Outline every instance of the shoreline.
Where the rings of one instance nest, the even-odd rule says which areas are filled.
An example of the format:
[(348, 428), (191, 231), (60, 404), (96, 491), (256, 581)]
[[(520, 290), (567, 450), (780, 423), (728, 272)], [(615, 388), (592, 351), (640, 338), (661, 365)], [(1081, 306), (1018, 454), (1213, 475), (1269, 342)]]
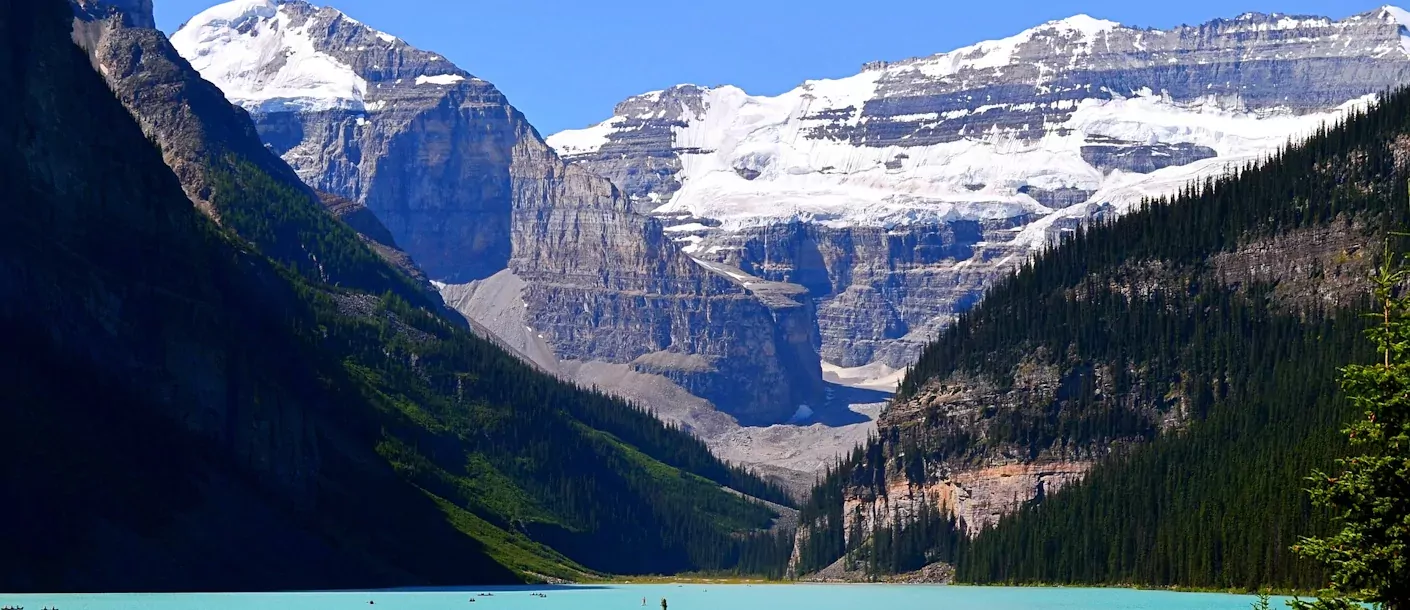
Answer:
[(906, 583), (875, 581), (843, 581), (839, 580), (823, 581), (753, 578), (743, 577), (671, 576), (640, 576), (636, 577), (617, 577), (590, 580), (566, 585), (668, 585), (703, 584), (726, 585), (865, 585), (905, 587), (912, 586), (942, 586), (998, 588), (1103, 589), (1127, 589), (1140, 591), (1188, 593), (1207, 593), (1255, 596), (1264, 593), (1276, 597), (1315, 599), (1315, 592), (1294, 589), (1270, 588), (1255, 591), (1238, 588), (1192, 587), (1182, 586), (1156, 586), (1133, 584), (1073, 584), (1029, 583), (976, 583), (962, 582), (940, 583)]

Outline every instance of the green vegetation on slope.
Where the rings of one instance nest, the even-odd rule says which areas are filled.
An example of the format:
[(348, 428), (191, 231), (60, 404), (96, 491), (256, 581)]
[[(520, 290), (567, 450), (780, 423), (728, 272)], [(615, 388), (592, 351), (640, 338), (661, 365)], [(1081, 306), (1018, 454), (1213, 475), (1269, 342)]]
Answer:
[[(721, 490), (739, 474), (715, 461), (700, 442), (617, 400), (547, 377), (491, 345), (390, 294), (376, 300), (372, 316), (346, 316), (341, 311), (353, 297), (336, 295), (319, 301), (320, 352), (337, 356), (358, 390), (387, 417), (381, 449), (403, 475), (431, 493), (505, 529), (519, 531), (594, 570), (616, 573), (667, 573), (699, 569), (730, 570), (743, 542), (734, 533), (768, 528), (773, 511)], [(754, 479), (752, 485), (787, 503), (782, 491)], [(715, 480), (688, 471), (689, 464), (714, 465), (701, 471)], [(640, 449), (624, 442), (622, 438), (648, 439)], [(646, 452), (657, 449), (661, 462)]]
[(304, 185), (287, 183), (273, 178), (251, 161), (230, 152), (212, 160), (208, 169), (212, 203), (223, 227), (247, 240), (264, 255), (294, 270), (309, 281), (377, 293), (392, 291), (425, 307), (429, 303), (416, 284), (373, 252), (349, 226), (331, 216)]
[(0, 556), (0, 590), (294, 589), (494, 582), (535, 575), (576, 577), (601, 572), (731, 571), (778, 540), (757, 533), (772, 523), (772, 510), (720, 488), (725, 485), (787, 504), (784, 491), (712, 457), (701, 442), (620, 401), (543, 375), (434, 312), (406, 278), (376, 259), (354, 234), (301, 192), (242, 160), (212, 164), (212, 197), (223, 224), (219, 228), (194, 210), (161, 157), (69, 39), (69, 12), (59, 0), (0, 4), (0, 83), (7, 92), (0, 128), (17, 146), (0, 150), (0, 176), (10, 192), (0, 233), (0, 333), (7, 337), (6, 400), (0, 404), (0, 430), (18, 439), (0, 471), (0, 487), (25, 501), (24, 519), (0, 521), (2, 546), (34, 552)]
[[(902, 382), (898, 402), (958, 373), (977, 375), (1004, 389), (1024, 362), (1058, 368), (1063, 383), (1054, 399), (987, 412), (982, 434), (934, 426), (939, 416), (904, 431), (892, 428), (827, 479), (802, 514), (806, 535), (823, 541), (809, 565), (819, 566), (849, 550), (881, 573), (915, 568), (916, 553), (881, 553), (856, 539), (845, 549), (838, 501), (850, 490), (879, 491), (889, 469), (916, 481), (915, 455), (932, 464), (1002, 446), (1032, 457), (1110, 447), (1115, 453), (1076, 484), (1023, 509), (972, 540), (950, 545), (943, 520), (913, 532), (936, 542), (906, 543), (907, 532), (873, 532), (873, 539), (908, 548), (934, 546), (927, 558), (955, 561), (959, 580), (974, 582), (1178, 585), (1210, 588), (1274, 586), (1308, 589), (1321, 585), (1323, 571), (1289, 551), (1298, 536), (1326, 531), (1327, 518), (1299, 493), (1307, 471), (1328, 465), (1346, 449), (1336, 430), (1349, 414), (1334, 382), (1337, 367), (1363, 357), (1364, 299), (1329, 307), (1307, 294), (1290, 298), (1269, 281), (1219, 282), (1214, 257), (1261, 239), (1340, 226), (1367, 244), (1410, 220), (1404, 147), (1396, 138), (1410, 131), (1410, 92), (1392, 93), (1375, 107), (1282, 152), (1261, 167), (1253, 167), (1074, 234), (995, 287), (983, 301), (931, 344)], [(1187, 422), (1163, 433), (1159, 422), (1175, 413)], [(1349, 256), (1374, 256), (1365, 249)]]
[[(223, 223), (263, 253), (273, 251), (306, 281), (329, 280), (366, 290), (385, 285), (391, 290), (374, 299), (360, 291), (305, 291), (316, 318), (303, 327), (319, 331), (308, 337), (322, 354), (334, 355), (365, 400), (396, 421), (392, 434), (415, 442), (381, 443), (384, 453), (393, 446), (397, 470), (441, 500), (453, 503), (497, 526), (540, 541), (594, 570), (615, 573), (669, 573), (691, 570), (732, 570), (752, 538), (739, 539), (734, 533), (769, 527), (772, 511), (719, 490), (720, 484), (784, 505), (792, 503), (784, 490), (740, 468), (723, 464), (696, 438), (614, 398), (545, 376), (485, 341), (402, 298), (417, 295), (413, 286), (375, 255), (348, 228), (311, 203), (303, 190), (280, 184), (249, 162), (229, 161), (211, 166), (212, 198)], [(651, 474), (655, 459), (692, 473), (709, 485), (665, 485)], [(640, 449), (649, 459), (624, 460), (623, 447)], [(626, 442), (610, 444), (593, 435), (598, 429)], [(219, 167), (235, 167), (233, 176)]]

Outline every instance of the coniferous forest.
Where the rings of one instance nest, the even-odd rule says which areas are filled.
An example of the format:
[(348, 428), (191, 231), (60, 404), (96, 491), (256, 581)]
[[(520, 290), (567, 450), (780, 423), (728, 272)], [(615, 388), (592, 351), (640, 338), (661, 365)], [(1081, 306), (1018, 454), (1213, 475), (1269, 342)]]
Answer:
[[(1348, 449), (1339, 431), (1351, 414), (1338, 386), (1339, 367), (1375, 357), (1364, 335), (1370, 303), (1369, 283), (1338, 301), (1290, 292), (1272, 280), (1229, 281), (1227, 262), (1250, 245), (1311, 234), (1350, 234), (1358, 245), (1341, 250), (1333, 264), (1364, 257), (1363, 274), (1390, 249), (1408, 246), (1391, 233), (1410, 226), (1406, 134), (1410, 133), (1410, 91), (1390, 92), (1380, 103), (1285, 149), (1263, 164), (1188, 188), (1177, 197), (1150, 202), (1124, 215), (1074, 232), (992, 289), (985, 299), (928, 347), (903, 381), (893, 408), (958, 372), (982, 376), (1000, 387), (1012, 387), (1016, 368), (1036, 355), (1080, 381), (1084, 370), (1110, 371), (1108, 384), (1078, 383), (1050, 402), (992, 414), (982, 443), (953, 430), (883, 425), (878, 437), (827, 474), (803, 508), (801, 571), (816, 570), (841, 557), (872, 574), (903, 572), (936, 560), (954, 562), (960, 581), (984, 583), (1132, 584), (1247, 589), (1271, 586), (1314, 590), (1326, 582), (1322, 566), (1298, 557), (1291, 548), (1301, 536), (1324, 533), (1329, 526), (1326, 512), (1313, 507), (1304, 491), (1309, 473), (1326, 468)], [(842, 499), (884, 493), (887, 478), (923, 483), (927, 465), (969, 457), (985, 443), (1037, 456), (1058, 449), (1112, 448), (1084, 480), (1024, 508), (972, 539), (956, 534), (959, 524), (933, 515), (871, 532), (845, 532)], [(1160, 421), (1175, 412), (1183, 423), (1163, 430)]]

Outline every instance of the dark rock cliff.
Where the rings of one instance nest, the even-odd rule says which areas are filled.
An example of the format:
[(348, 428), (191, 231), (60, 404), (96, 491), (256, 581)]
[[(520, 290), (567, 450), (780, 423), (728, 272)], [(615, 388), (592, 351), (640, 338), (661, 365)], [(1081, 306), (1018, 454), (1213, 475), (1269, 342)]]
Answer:
[(400, 250), (386, 228), (359, 204), (331, 201), (307, 187), (284, 161), (265, 147), (246, 111), (229, 103), (218, 88), (201, 78), (153, 25), (142, 25), (150, 22), (150, 1), (143, 6), (105, 0), (73, 0), (74, 18), (72, 39), (88, 52), (94, 67), (149, 137), (159, 146), (165, 161), (178, 178), (189, 199), (205, 213), (220, 223), (222, 211), (214, 204), (215, 182), (247, 163), (299, 199), (299, 204), (310, 211), (326, 206), (368, 241), (382, 258), (419, 281), (419, 294), (412, 297), (439, 306), (440, 298), (408, 255)]
[[(70, 39), (71, 13), (62, 1), (0, 3), (0, 87), (6, 91), (0, 129), (14, 146), (0, 148), (0, 166), (8, 192), (0, 251), (0, 326), (7, 337), (3, 378), (8, 391), (0, 407), (9, 458), (0, 469), (9, 514), (0, 527), (0, 587), (10, 591), (274, 589), (383, 585), (453, 579), (471, 572), (494, 582), (515, 577), (483, 555), (476, 542), (454, 533), (430, 501), (402, 480), (358, 438), (363, 434), (318, 379), (322, 373), (284, 326), (299, 306), (290, 287), (266, 260), (240, 249), (193, 209), (176, 177)], [(407, 552), (407, 540), (421, 540), (423, 556), (459, 557), (465, 565), (449, 570)], [(363, 503), (353, 492), (375, 494), (387, 502)]]

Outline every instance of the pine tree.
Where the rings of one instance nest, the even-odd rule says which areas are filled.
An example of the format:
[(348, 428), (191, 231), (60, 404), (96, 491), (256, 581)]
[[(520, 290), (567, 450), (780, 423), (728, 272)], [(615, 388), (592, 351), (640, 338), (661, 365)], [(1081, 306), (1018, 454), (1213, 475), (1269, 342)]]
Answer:
[(1331, 567), (1331, 583), (1316, 602), (1294, 601), (1291, 605), (1300, 610), (1341, 609), (1359, 607), (1350, 598), (1359, 598), (1386, 610), (1410, 610), (1410, 505), (1410, 299), (1401, 288), (1410, 275), (1410, 268), (1397, 266), (1390, 256), (1374, 277), (1381, 310), (1376, 316), (1379, 323), (1368, 332), (1378, 345), (1383, 362), (1369, 365), (1350, 365), (1343, 369), (1342, 387), (1352, 404), (1365, 414), (1345, 430), (1351, 446), (1362, 454), (1339, 460), (1340, 474), (1313, 473), (1310, 493), (1315, 503), (1333, 510), (1341, 530), (1326, 538), (1305, 538), (1293, 549)]

